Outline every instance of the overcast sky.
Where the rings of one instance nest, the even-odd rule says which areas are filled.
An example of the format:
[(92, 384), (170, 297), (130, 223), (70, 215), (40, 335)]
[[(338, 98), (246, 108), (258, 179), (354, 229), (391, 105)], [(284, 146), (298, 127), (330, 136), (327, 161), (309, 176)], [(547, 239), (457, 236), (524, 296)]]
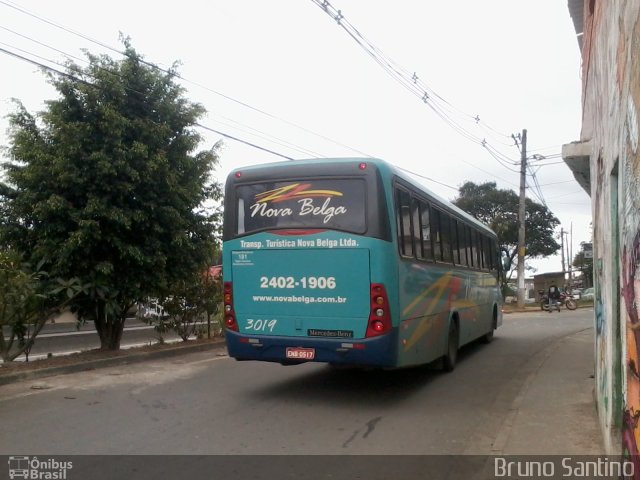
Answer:
[[(114, 0), (90, 5), (81, 0), (0, 0), (0, 47), (59, 69), (67, 54), (82, 58), (82, 49), (122, 57), (92, 40), (120, 50), (119, 31), (131, 37), (133, 46), (151, 62), (166, 68), (178, 60), (189, 99), (203, 104), (208, 112), (201, 124), (291, 158), (374, 155), (430, 179), (418, 179), (446, 199), (455, 199), (457, 188), (466, 181), (495, 181), (500, 188), (519, 189), (519, 152), (510, 136), (528, 130), (528, 154), (548, 157), (532, 161), (534, 176), (527, 177), (530, 185), (540, 184), (540, 192), (528, 188), (527, 195), (537, 201), (542, 197), (567, 231), (573, 228), (573, 254), (578, 253), (580, 241), (590, 241), (590, 200), (559, 157), (561, 145), (579, 139), (581, 116), (580, 53), (565, 0), (459, 0), (455, 2), (428, 0), (379, 1), (375, 0), (331, 0), (329, 12), (342, 11), (344, 26), (350, 25), (387, 57), (397, 70), (418, 75), (411, 91), (385, 70), (331, 17), (312, 0), (224, 0), (164, 2)], [(42, 110), (44, 100), (56, 97), (37, 67), (0, 51), (0, 114), (4, 117), (12, 108), (9, 98), (19, 98), (31, 112)], [(219, 171), (221, 182), (234, 167), (283, 160), (275, 155), (226, 138)], [(541, 273), (561, 270), (560, 256), (529, 263)], [(203, 130), (207, 149), (222, 136)], [(0, 120), (0, 145), (7, 145), (6, 119)], [(420, 100), (420, 89), (428, 89), (430, 104)], [(438, 116), (431, 106), (447, 117)]]

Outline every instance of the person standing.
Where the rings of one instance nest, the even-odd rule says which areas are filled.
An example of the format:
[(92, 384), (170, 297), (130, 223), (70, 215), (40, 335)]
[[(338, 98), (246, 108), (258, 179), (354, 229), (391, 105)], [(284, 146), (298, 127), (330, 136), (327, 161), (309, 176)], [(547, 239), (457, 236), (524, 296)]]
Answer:
[(560, 311), (560, 303), (559, 305), (561, 295), (558, 287), (553, 283), (548, 290), (548, 295), (549, 307), (548, 311), (550, 312), (554, 306)]

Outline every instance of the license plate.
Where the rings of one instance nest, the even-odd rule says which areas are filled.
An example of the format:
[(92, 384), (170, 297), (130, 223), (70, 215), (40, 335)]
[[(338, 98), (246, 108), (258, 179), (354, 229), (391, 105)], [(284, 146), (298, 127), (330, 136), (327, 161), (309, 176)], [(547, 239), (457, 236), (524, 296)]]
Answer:
[(288, 347), (286, 350), (286, 359), (293, 359), (310, 360), (314, 359), (315, 355), (315, 349), (313, 348)]

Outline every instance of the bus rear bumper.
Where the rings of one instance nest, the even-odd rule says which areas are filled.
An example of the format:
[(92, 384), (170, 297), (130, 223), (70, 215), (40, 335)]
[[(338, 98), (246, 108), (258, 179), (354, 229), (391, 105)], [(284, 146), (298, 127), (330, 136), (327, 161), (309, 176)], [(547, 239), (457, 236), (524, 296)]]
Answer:
[[(267, 337), (256, 335), (248, 335), (226, 330), (225, 337), (229, 356), (238, 360), (253, 360), (275, 362), (286, 364), (295, 364), (309, 362), (318, 362), (349, 366), (366, 366), (391, 368), (396, 366), (397, 329), (378, 337), (363, 339), (336, 339), (300, 337)], [(303, 358), (309, 356), (313, 358)]]

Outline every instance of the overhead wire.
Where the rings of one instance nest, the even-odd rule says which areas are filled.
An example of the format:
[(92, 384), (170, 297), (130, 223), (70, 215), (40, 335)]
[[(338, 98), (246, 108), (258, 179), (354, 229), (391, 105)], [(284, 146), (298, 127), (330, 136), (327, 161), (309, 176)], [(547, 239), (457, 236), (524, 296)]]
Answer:
[(401, 167), (397, 167), (401, 170), (405, 172), (413, 175), (420, 178), (427, 180), (454, 190), (459, 191), (459, 189), (458, 188), (444, 183), (423, 175)]
[[(206, 90), (218, 96), (268, 117), (293, 127), (363, 156), (371, 158), (374, 156), (352, 147), (290, 121), (275, 115), (199, 83), (191, 80), (181, 75), (174, 71), (166, 69), (152, 62), (139, 58), (140, 62), (150, 67), (174, 76), (185, 82)], [(0, 3), (6, 6), (45, 23), (116, 53), (124, 56), (128, 56), (127, 52), (118, 49), (82, 33), (29, 11), (8, 0), (0, 0)]]
[[(504, 167), (509, 168), (505, 163), (513, 163), (513, 161), (493, 147), (488, 147), (488, 143), (485, 139), (470, 133), (450, 116), (452, 109), (468, 120), (503, 137), (509, 138), (509, 136), (501, 133), (480, 120), (479, 116), (473, 116), (458, 109), (420, 81), (415, 73), (407, 80), (408, 71), (383, 54), (377, 47), (370, 42), (350, 23), (346, 22), (355, 32), (354, 38), (367, 52), (366, 44), (375, 52), (371, 56), (393, 77), (399, 75), (403, 79), (403, 84), (410, 92), (419, 97), (444, 121), (460, 134), (469, 140), (482, 146)], [(358, 153), (366, 157), (372, 156), (356, 149), (264, 111), (179, 75), (174, 71), (165, 69), (143, 59), (138, 59), (144, 64), (211, 92), (233, 102), (269, 117), (297, 128), (330, 142)], [(127, 56), (127, 52), (122, 51), (107, 44), (28, 11), (9, 1), (0, 0), (0, 3), (62, 30), (82, 38), (121, 55)], [(268, 152), (290, 160), (292, 158), (219, 130), (199, 124), (198, 126), (228, 138)], [(71, 58), (78, 58), (16, 32), (11, 32), (59, 52)], [(433, 98), (439, 99), (442, 103), (432, 102)], [(375, 53), (384, 57), (380, 62)], [(39, 65), (45, 69), (56, 70), (46, 66)], [(250, 127), (244, 126), (260, 133), (264, 133)], [(428, 177), (424, 177), (428, 180), (438, 182)], [(67, 75), (63, 72), (57, 71), (58, 74)], [(309, 150), (305, 151), (309, 153), (318, 154)], [(449, 185), (442, 184), (450, 188), (456, 188)], [(295, 148), (294, 144), (284, 141)], [(478, 169), (493, 176), (494, 174)], [(233, 120), (227, 120), (243, 125)], [(46, 61), (50, 60), (38, 57)], [(496, 177), (503, 181), (507, 180)], [(2, 27), (6, 30), (12, 30)], [(12, 54), (6, 51), (4, 53)]]
[[(65, 72), (23, 56), (0, 47), (0, 52), (14, 57), (20, 60), (30, 63), (43, 69), (51, 73), (71, 79), (96, 88), (100, 88), (98, 86), (79, 77)], [(207, 126), (200, 123), (195, 123), (195, 125), (206, 130), (216, 133), (222, 136), (274, 155), (289, 160), (294, 160), (294, 158), (288, 156), (245, 140), (230, 134)]]
[[(326, 158), (326, 155), (321, 154), (297, 145), (280, 138), (264, 133), (259, 130), (223, 116), (212, 113), (210, 114), (214, 116), (219, 116), (225, 120), (233, 122), (240, 126), (236, 126), (226, 125), (262, 139), (266, 140), (277, 145), (302, 153), (303, 155), (322, 158)], [(42, 46), (46, 47), (63, 55), (67, 58), (86, 63), (90, 63), (85, 59), (81, 58), (42, 42), (0, 25), (0, 28)], [(52, 63), (64, 67), (60, 63), (50, 59), (7, 43), (0, 42), (0, 44), (47, 62)], [(241, 127), (251, 130), (256, 133), (248, 132), (239, 127)], [(105, 70), (110, 74), (116, 75), (113, 71)], [(220, 120), (214, 120), (223, 124)]]
[[(330, 17), (334, 19), (341, 28), (377, 63), (382, 67), (385, 72), (411, 93), (422, 100), (434, 113), (459, 134), (468, 140), (481, 146), (485, 147), (490, 144), (486, 139), (470, 132), (457, 122), (451, 115), (455, 112), (468, 120), (472, 121), (476, 124), (481, 124), (479, 116), (466, 113), (455, 107), (436, 92), (422, 82), (415, 72), (411, 74), (409, 70), (401, 66), (369, 40), (351, 23), (345, 17), (341, 11), (332, 6), (328, 0), (310, 0), (326, 12)], [(502, 154), (496, 154), (497, 150), (494, 148), (492, 157), (497, 160), (501, 165), (505, 166), (499, 158)], [(510, 138), (510, 136), (499, 132), (489, 126), (489, 129), (505, 138)], [(512, 145), (501, 142), (508, 147)], [(511, 158), (506, 162), (511, 163)]]

